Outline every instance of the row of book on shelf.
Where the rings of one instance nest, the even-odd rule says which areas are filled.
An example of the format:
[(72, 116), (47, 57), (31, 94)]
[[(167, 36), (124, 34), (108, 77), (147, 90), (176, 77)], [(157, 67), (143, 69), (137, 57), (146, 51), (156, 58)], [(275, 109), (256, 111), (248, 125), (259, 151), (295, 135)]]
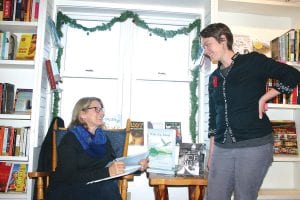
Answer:
[(271, 47), (271, 56), (276, 60), (281, 61), (285, 61), (296, 62), (300, 61), (300, 29), (291, 29), (282, 35), (273, 39), (270, 43)]
[(38, 20), (39, 12), (39, 6), (40, 0), (0, 0), (0, 21), (24, 21), (29, 22)]
[(30, 133), (30, 127), (20, 127), (4, 126), (0, 126), (0, 156), (27, 156), (28, 154), (28, 147), (27, 149), (28, 143), (28, 137)]
[(24, 88), (17, 88), (15, 92), (15, 85), (11, 83), (0, 83), (0, 108), (1, 114), (24, 113), (24, 114), (32, 112), (31, 111), (32, 105), (32, 95), (33, 91), (32, 89)]
[(28, 33), (16, 34), (11, 32), (5, 31), (0, 30), (0, 60), (33, 60), (35, 56), (36, 48), (37, 34), (32, 33)]
[(0, 161), (0, 192), (17, 193), (22, 193), (26, 192), (27, 180), (28, 164), (24, 163)]
[[(300, 104), (300, 94), (299, 96), (300, 90), (300, 82), (293, 90), (290, 94), (281, 94), (275, 97), (269, 101), (269, 103), (284, 104)], [(274, 87), (278, 82), (278, 80), (273, 79), (269, 78), (266, 85), (266, 91), (268, 91)]]

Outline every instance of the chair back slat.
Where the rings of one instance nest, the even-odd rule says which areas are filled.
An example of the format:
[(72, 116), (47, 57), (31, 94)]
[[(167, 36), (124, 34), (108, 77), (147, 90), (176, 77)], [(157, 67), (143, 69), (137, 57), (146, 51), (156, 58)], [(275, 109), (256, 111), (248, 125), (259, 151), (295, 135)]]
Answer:
[(116, 157), (120, 157), (127, 156), (128, 150), (129, 139), (130, 129), (130, 125), (131, 123), (129, 119), (128, 118), (126, 128), (122, 129), (104, 129), (103, 131), (104, 133), (108, 138), (109, 139), (113, 149), (115, 151)]

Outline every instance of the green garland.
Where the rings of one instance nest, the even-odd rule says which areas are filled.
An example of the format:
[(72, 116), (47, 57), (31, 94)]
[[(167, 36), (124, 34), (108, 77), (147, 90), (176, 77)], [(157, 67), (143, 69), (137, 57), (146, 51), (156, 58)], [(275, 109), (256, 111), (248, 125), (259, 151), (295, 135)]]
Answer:
[[(120, 22), (124, 22), (129, 19), (132, 19), (132, 22), (137, 26), (144, 29), (148, 30), (150, 34), (153, 34), (164, 38), (165, 39), (172, 38), (178, 35), (184, 34), (187, 35), (196, 28), (197, 33), (192, 43), (191, 56), (192, 60), (196, 61), (199, 55), (198, 55), (200, 44), (200, 40), (199, 35), (201, 23), (200, 19), (197, 19), (186, 27), (181, 28), (177, 30), (166, 30), (159, 28), (150, 28), (144, 20), (140, 19), (139, 15), (131, 11), (126, 11), (122, 13), (119, 17), (114, 17), (107, 23), (93, 27), (86, 27), (80, 24), (78, 24), (76, 20), (71, 18), (59, 11), (57, 14), (57, 19), (56, 28), (59, 38), (63, 37), (62, 29), (63, 25), (68, 25), (74, 28), (80, 29), (87, 32), (104, 31), (111, 30), (114, 24)], [(197, 135), (196, 132), (197, 122), (196, 118), (198, 109), (198, 101), (197, 90), (199, 79), (199, 69), (197, 66), (192, 72), (192, 81), (190, 84), (191, 103), (190, 126), (190, 131), (192, 140), (195, 144)], [(58, 92), (54, 92), (54, 100), (52, 114), (53, 117), (57, 116), (58, 112), (58, 103), (60, 99)], [(56, 61), (59, 71), (61, 67), (61, 58), (63, 53), (63, 49), (59, 47)]]

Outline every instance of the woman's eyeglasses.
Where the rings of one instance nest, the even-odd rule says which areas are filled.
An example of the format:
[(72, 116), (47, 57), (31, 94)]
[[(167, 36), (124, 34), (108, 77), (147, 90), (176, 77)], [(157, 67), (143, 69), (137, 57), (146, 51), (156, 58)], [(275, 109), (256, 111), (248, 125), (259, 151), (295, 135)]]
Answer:
[(93, 109), (96, 111), (94, 112), (100, 113), (101, 112), (105, 112), (104, 108), (98, 107), (89, 107), (86, 109)]

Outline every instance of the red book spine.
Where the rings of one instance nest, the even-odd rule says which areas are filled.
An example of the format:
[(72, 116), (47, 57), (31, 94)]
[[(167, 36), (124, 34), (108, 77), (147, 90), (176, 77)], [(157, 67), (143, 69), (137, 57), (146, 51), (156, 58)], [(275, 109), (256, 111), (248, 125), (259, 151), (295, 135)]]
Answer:
[(46, 60), (46, 67), (48, 78), (50, 85), (50, 86), (52, 90), (56, 89), (56, 83), (54, 77), (53, 71), (52, 69), (52, 65), (50, 60)]

